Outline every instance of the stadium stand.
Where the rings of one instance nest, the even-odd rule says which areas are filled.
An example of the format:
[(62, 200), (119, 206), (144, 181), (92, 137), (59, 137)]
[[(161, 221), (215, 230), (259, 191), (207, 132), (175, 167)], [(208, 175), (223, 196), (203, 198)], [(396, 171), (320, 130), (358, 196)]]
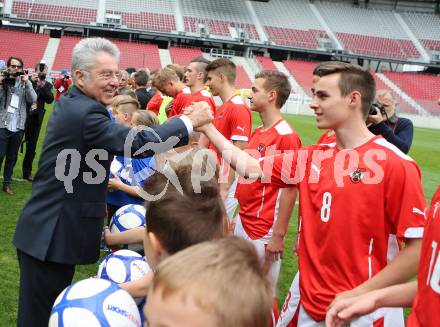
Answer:
[(121, 15), (122, 24), (129, 28), (134, 29), (163, 32), (171, 32), (176, 30), (176, 25), (174, 11), (175, 1), (173, 0), (162, 1), (158, 0), (129, 0), (125, 1), (111, 0), (106, 0), (106, 12), (108, 13)]
[(138, 43), (122, 41), (113, 41), (119, 48), (121, 52), (120, 68), (124, 69), (128, 67), (134, 67), (138, 68), (143, 67), (149, 68), (150, 70), (157, 69), (161, 68), (161, 63), (159, 55), (159, 50), (157, 45), (153, 44)]
[(192, 0), (186, 0), (181, 2), (185, 27), (185, 31), (194, 33), (197, 32), (197, 25), (201, 23), (207, 25), (209, 30), (210, 34), (228, 37), (235, 36), (231, 33), (231, 29), (236, 28), (240, 28), (246, 31), (250, 39), (260, 40), (260, 39), (255, 27), (250, 16), (242, 2), (237, 1), (217, 0), (208, 0), (204, 1)]
[[(420, 54), (391, 11), (357, 8), (339, 3), (320, 3), (316, 4), (330, 28), (341, 42), (345, 49), (357, 54), (404, 59), (415, 59), (420, 58)], [(335, 17), (345, 17), (340, 19), (335, 19)]]
[(424, 13), (402, 13), (401, 15), (404, 19), (407, 24), (411, 29), (415, 35), (426, 49), (431, 50), (440, 51), (440, 17), (432, 14)]
[(72, 50), (75, 44), (80, 41), (80, 37), (65, 36), (61, 38), (52, 68), (52, 70), (59, 71), (66, 68), (70, 70), (71, 59), (72, 55)]
[(238, 88), (251, 88), (252, 84), (252, 83), (248, 75), (245, 70), (242, 66), (236, 66), (237, 70), (236, 71), (236, 79), (235, 86)]
[(378, 90), (382, 90), (384, 89), (389, 91), (393, 93), (396, 97), (398, 103), (397, 107), (399, 112), (406, 113), (417, 113), (416, 109), (412, 106), (400, 96), (377, 76), (373, 71), (370, 71), (374, 78), (376, 83), (376, 89)]
[(260, 65), (263, 71), (264, 70), (277, 70), (277, 69), (272, 60), (270, 57), (256, 56), (255, 58)]
[[(10, 30), (0, 29), (0, 58), (6, 61), (7, 58), (12, 55), (20, 57), (24, 60), (25, 68), (34, 68), (37, 63), (42, 59), (48, 43), (49, 37), (46, 35)], [(20, 39), (20, 43), (16, 41)]]
[(424, 108), (432, 114), (438, 115), (440, 113), (440, 109), (437, 103), (440, 93), (440, 78), (437, 76), (426, 74), (408, 73), (386, 72), (383, 74)]
[[(314, 49), (319, 48), (318, 38), (327, 36), (318, 20), (310, 8), (308, 1), (302, 0), (293, 1), (283, 0), (271, 0), (270, 3), (261, 3), (257, 2), (253, 4), (256, 13), (261, 23), (264, 27), (266, 33), (269, 40), (279, 45), (289, 45), (304, 48), (309, 48)], [(285, 15), (287, 11), (289, 14)]]
[(88, 24), (96, 22), (97, 10), (97, 1), (82, 0), (78, 0), (73, 3), (66, 2), (60, 5), (60, 1), (54, 0), (36, 0), (32, 1), (13, 1), (12, 14), (20, 18), (51, 21), (70, 22), (85, 24)]
[(202, 51), (199, 49), (193, 48), (171, 47), (169, 49), (171, 57), (173, 61), (173, 63), (185, 66), (194, 58), (199, 57), (203, 55)]
[(293, 77), (297, 82), (303, 89), (308, 96), (312, 95), (311, 91), (312, 85), (312, 74), (314, 69), (318, 62), (312, 62), (297, 60), (287, 60), (283, 62), (285, 66)]
[[(114, 42), (119, 48), (121, 52), (120, 68), (124, 69), (128, 67), (134, 67), (138, 68), (143, 67), (147, 67), (150, 69), (156, 69), (161, 68), (161, 63), (158, 50), (158, 46), (153, 44), (138, 43), (115, 40)], [(74, 46), (81, 38), (64, 36), (61, 39), (52, 69), (55, 70), (60, 70), (64, 68), (69, 68), (70, 66), (72, 50)]]

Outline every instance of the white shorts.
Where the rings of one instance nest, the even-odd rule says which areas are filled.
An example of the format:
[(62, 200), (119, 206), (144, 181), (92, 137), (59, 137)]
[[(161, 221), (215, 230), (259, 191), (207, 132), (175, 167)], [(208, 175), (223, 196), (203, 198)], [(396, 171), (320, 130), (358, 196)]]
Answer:
[(299, 307), (300, 303), (299, 280), (299, 270), (295, 276), (292, 282), (291, 286), (287, 295), (281, 311), (278, 320), (276, 327), (284, 327), (288, 326), (293, 319)]
[[(354, 327), (371, 327), (375, 326), (394, 327), (404, 327), (404, 323), (403, 308), (381, 308), (367, 315), (362, 316), (350, 322), (347, 326)], [(298, 320), (298, 326), (303, 327), (325, 327), (325, 321), (316, 322), (313, 318), (309, 316), (302, 306), (300, 308)]]
[[(251, 242), (255, 246), (261, 264), (263, 265), (266, 257), (266, 249), (268, 242), (268, 238), (254, 239), (256, 240), (250, 238), (244, 229), (241, 222), (240, 216), (237, 216), (237, 220), (234, 231), (234, 235), (238, 236), (242, 238)], [(272, 286), (273, 294), (274, 298), (276, 295), (276, 287), (280, 270), (281, 264), (281, 260), (273, 261), (268, 273), (269, 280)]]

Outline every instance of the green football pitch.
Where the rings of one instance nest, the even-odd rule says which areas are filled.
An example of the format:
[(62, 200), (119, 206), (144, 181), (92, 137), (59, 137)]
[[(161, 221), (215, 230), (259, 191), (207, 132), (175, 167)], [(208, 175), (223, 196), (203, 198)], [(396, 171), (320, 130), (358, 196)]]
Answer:
[[(15, 193), (12, 197), (0, 191), (0, 323), (0, 327), (8, 327), (16, 325), (16, 316), (18, 296), (19, 274), (16, 252), (11, 242), (19, 212), (30, 195), (31, 189), (31, 183), (21, 180), (22, 174), (21, 167), (23, 156), (20, 152), (14, 174), (13, 189)], [(440, 182), (440, 130), (416, 128), (414, 135), (414, 140), (410, 154), (418, 163), (422, 169), (423, 183), (426, 197), (429, 203), (435, 189)], [(297, 269), (297, 259), (292, 254), (292, 243), (295, 236), (297, 216), (297, 209), (295, 206), (285, 244), (285, 253), (278, 285), (278, 296), (279, 304), (282, 305), (285, 296), (290, 286), (291, 281)], [(300, 136), (304, 145), (313, 144), (323, 132), (315, 128), (314, 118), (309, 116), (303, 116), (285, 115), (286, 118), (296, 130)], [(86, 266), (77, 266), (75, 280), (83, 279), (95, 275), (98, 268), (96, 264)], [(50, 105), (45, 117), (39, 143), (40, 152), (46, 125), (51, 112)], [(260, 124), (259, 117), (254, 114), (254, 128)], [(34, 172), (37, 167), (37, 159), (34, 163)]]

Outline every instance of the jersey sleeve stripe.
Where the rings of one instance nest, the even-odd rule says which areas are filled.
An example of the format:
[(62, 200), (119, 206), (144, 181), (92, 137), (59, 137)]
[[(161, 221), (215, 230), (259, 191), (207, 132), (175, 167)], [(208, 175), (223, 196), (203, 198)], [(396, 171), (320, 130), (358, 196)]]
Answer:
[(404, 232), (404, 237), (407, 238), (422, 238), (423, 236), (424, 231), (424, 227), (414, 227), (406, 229), (405, 234)]
[(230, 139), (233, 141), (247, 141), (249, 140), (247, 136), (239, 135), (232, 135)]

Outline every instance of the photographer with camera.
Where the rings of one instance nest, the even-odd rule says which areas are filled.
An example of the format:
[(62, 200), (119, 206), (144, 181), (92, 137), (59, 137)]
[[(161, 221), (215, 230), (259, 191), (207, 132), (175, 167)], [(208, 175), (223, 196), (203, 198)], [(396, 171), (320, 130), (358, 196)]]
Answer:
[(413, 137), (413, 123), (409, 119), (397, 116), (396, 109), (397, 101), (393, 93), (387, 90), (378, 90), (376, 93), (376, 100), (373, 104), (372, 108), (366, 122), (370, 131), (376, 135), (381, 135), (389, 142), (394, 145), (406, 154), (408, 153), (412, 143)]
[(62, 95), (66, 93), (71, 85), (72, 85), (72, 81), (69, 76), (68, 73), (67, 69), (62, 69), (60, 73), (60, 77), (59, 77), (54, 81), (54, 85), (53, 86), (56, 90), (55, 101), (58, 101)]
[(32, 166), (35, 156), (37, 143), (39, 135), (45, 112), (45, 103), (49, 104), (54, 101), (54, 97), (52, 93), (52, 84), (46, 80), (48, 68), (45, 62), (41, 62), (35, 66), (35, 71), (32, 75), (31, 80), (34, 89), (37, 95), (37, 99), (36, 103), (32, 103), (28, 108), (27, 117), (25, 125), (25, 137), (23, 143), (26, 143), (26, 152), (23, 160), (23, 164), (22, 168), (23, 172), (23, 178), (29, 181), (33, 181), (32, 172)]
[(26, 110), (27, 104), (31, 104), (37, 100), (37, 96), (34, 90), (27, 74), (23, 70), (23, 62), (20, 58), (14, 57), (10, 57), (7, 61), (7, 70), (3, 71), (0, 77), (0, 169), (5, 158), (3, 187), (3, 191), (9, 194), (13, 194), (10, 184), (19, 149), (24, 132), (26, 119), (27, 115)]

